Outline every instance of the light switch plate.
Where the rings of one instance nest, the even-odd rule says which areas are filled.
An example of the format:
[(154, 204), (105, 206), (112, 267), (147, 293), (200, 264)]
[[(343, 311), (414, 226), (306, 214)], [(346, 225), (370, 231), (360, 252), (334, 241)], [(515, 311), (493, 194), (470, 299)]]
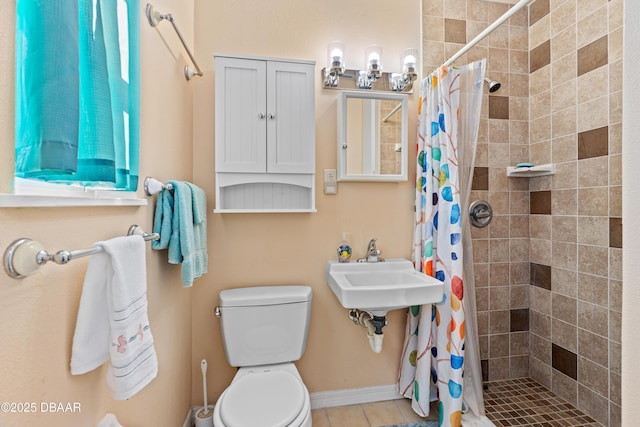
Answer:
[(337, 194), (337, 178), (336, 169), (324, 169), (324, 194)]

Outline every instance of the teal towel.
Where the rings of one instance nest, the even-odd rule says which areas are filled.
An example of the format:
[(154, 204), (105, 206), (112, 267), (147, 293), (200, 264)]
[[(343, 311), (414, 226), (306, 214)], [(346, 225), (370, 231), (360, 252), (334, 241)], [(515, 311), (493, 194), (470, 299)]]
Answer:
[[(182, 278), (184, 286), (190, 286), (193, 280), (207, 273), (208, 259), (207, 247), (206, 208), (206, 194), (202, 189), (191, 183), (185, 183), (189, 189), (190, 197), (184, 200), (186, 204), (191, 203), (192, 216), (191, 219), (191, 227), (188, 227), (191, 233), (191, 237), (189, 241), (181, 244), (183, 258), (182, 269)], [(188, 250), (183, 249), (188, 242)], [(183, 238), (180, 242), (184, 242)]]
[(194, 280), (200, 277), (207, 272), (208, 261), (206, 231), (206, 196), (203, 190), (193, 184), (180, 181), (169, 181), (174, 190), (164, 190), (160, 192), (156, 206), (153, 231), (160, 234), (160, 239), (152, 244), (153, 250), (168, 249), (168, 262), (174, 264), (182, 264), (181, 269), (182, 286), (187, 287), (192, 286)]
[(157, 240), (152, 241), (152, 248), (156, 250), (168, 249), (171, 235), (174, 200), (172, 191), (168, 190), (163, 190), (158, 194), (153, 225), (153, 232), (159, 234), (161, 237)]

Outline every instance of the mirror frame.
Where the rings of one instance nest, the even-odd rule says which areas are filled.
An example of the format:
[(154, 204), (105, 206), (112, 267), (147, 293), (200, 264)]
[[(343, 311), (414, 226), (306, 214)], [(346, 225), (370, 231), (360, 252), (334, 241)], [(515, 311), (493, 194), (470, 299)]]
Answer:
[[(387, 182), (401, 182), (407, 180), (408, 170), (407, 148), (408, 146), (408, 95), (397, 93), (365, 92), (356, 91), (342, 91), (338, 100), (337, 149), (338, 163), (337, 174), (337, 181), (344, 181)], [(347, 174), (347, 155), (346, 151), (347, 145), (347, 100), (350, 98), (386, 100), (394, 100), (400, 102), (402, 107), (400, 112), (402, 125), (401, 134), (401, 168), (399, 174)]]

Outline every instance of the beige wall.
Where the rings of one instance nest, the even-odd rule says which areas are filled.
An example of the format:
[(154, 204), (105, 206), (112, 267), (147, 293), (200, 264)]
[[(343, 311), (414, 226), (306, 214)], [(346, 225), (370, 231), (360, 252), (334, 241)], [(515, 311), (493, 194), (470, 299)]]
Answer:
[[(190, 289), (179, 288), (179, 269), (166, 265), (165, 253), (148, 252), (149, 313), (160, 364), (159, 377), (128, 402), (113, 402), (104, 383), (104, 368), (80, 377), (71, 377), (68, 366), (75, 319), (87, 259), (77, 260), (66, 266), (46, 265), (36, 275), (19, 282), (0, 274), (0, 325), (3, 347), (0, 358), (2, 400), (12, 401), (81, 402), (83, 413), (71, 415), (34, 414), (29, 416), (0, 414), (1, 425), (94, 425), (107, 412), (115, 412), (125, 425), (181, 425), (188, 407), (201, 401), (199, 362), (205, 356), (210, 365), (209, 396), (213, 401), (226, 386), (234, 373), (224, 358), (217, 320), (212, 315), (219, 290), (236, 286), (306, 283), (314, 288), (312, 324), (306, 353), (298, 366), (311, 392), (394, 383), (404, 331), (404, 315), (400, 310), (391, 314), (382, 355), (372, 354), (363, 328), (353, 326), (324, 281), (325, 260), (333, 258), (342, 231), (351, 232), (355, 256), (362, 256), (368, 239), (378, 237), (384, 257), (409, 257), (413, 195), (411, 182), (388, 184), (340, 184), (338, 196), (323, 196), (321, 174), (317, 175), (317, 213), (289, 215), (209, 215), (210, 273)], [(400, 70), (400, 49), (419, 45), (419, 3), (413, 0), (372, 10), (367, 2), (309, 4), (285, 2), (199, 2), (195, 4), (169, 0), (154, 5), (162, 12), (171, 12), (192, 46), (206, 75), (187, 84), (182, 75), (184, 52), (167, 22), (154, 29), (147, 25), (141, 3), (142, 89), (141, 176), (191, 180), (206, 189), (211, 213), (214, 199), (213, 52), (316, 60), (318, 74), (326, 57), (326, 43), (337, 38), (347, 43), (347, 66), (358, 67), (366, 45), (377, 42), (385, 48), (387, 69)], [(0, 210), (0, 247), (5, 248), (12, 240), (25, 236), (40, 240), (50, 251), (88, 247), (92, 242), (123, 234), (132, 222), (151, 229), (154, 199), (149, 206), (137, 208), (13, 208)], [(336, 167), (336, 91), (321, 91), (320, 81), (316, 83), (317, 170)], [(13, 102), (3, 102), (0, 111), (2, 127), (0, 188), (6, 191), (13, 167)], [(13, 88), (13, 20), (1, 28), (0, 88)], [(415, 139), (415, 118), (411, 118), (410, 140)], [(6, 12), (14, 9), (14, 2), (3, 0)], [(163, 411), (150, 410), (161, 404)], [(415, 94), (410, 105), (415, 109)]]
[[(82, 376), (71, 377), (69, 370), (72, 337), (87, 259), (76, 260), (65, 266), (47, 265), (31, 277), (17, 282), (0, 272), (0, 400), (4, 402), (35, 402), (39, 410), (41, 402), (78, 402), (82, 406), (79, 414), (0, 414), (0, 426), (46, 425), (51, 426), (93, 426), (108, 412), (114, 412), (123, 424), (133, 426), (162, 425), (181, 426), (191, 403), (191, 313), (193, 289), (181, 289), (179, 268), (166, 264), (166, 253), (152, 251), (149, 245), (147, 253), (149, 316), (159, 361), (159, 375), (152, 383), (128, 401), (113, 401), (105, 385), (105, 366)], [(183, 54), (170, 24), (164, 22), (158, 30), (149, 27), (144, 16), (145, 2), (141, 2), (142, 98), (141, 151), (140, 176), (151, 175), (161, 179), (192, 179), (192, 137), (193, 85), (186, 82), (182, 74)], [(125, 234), (130, 225), (136, 223), (150, 231), (153, 217), (153, 199), (149, 206), (141, 207), (19, 208), (0, 208), (0, 251), (16, 238), (28, 237), (41, 241), (49, 251), (87, 248), (94, 242)], [(0, 87), (3, 98), (0, 109), (0, 189), (7, 190), (13, 167), (13, 80), (14, 0), (1, 0), (5, 19), (0, 31)], [(173, 13), (187, 39), (193, 40), (193, 3), (176, 0), (165, 0), (155, 6)]]
[[(8, 192), (10, 189), (10, 181), (13, 177), (14, 165), (13, 160), (15, 145), (12, 143), (5, 143), (3, 142), (13, 140), (14, 108), (14, 102), (2, 102), (0, 105), (0, 141), (4, 141), (0, 144), (0, 192)], [(8, 19), (5, 25), (0, 26), (0, 43), (2, 43), (2, 48), (0, 51), (0, 70), (4, 70), (0, 75), (0, 91), (4, 94), (9, 94), (13, 93), (13, 87), (15, 79), (14, 74), (9, 71), (13, 69), (14, 58), (15, 20)], [(8, 0), (2, 0), (2, 6), (6, 10), (8, 15), (14, 15), (15, 7), (15, 2)], [(11, 98), (5, 95), (6, 100)]]
[[(376, 237), (385, 257), (410, 257), (412, 225), (413, 182), (372, 184), (358, 183), (339, 184), (338, 195), (323, 195), (322, 190), (322, 169), (336, 167), (336, 121), (338, 92), (321, 89), (320, 72), (326, 59), (326, 43), (338, 39), (346, 44), (346, 66), (355, 68), (363, 66), (365, 46), (376, 43), (383, 46), (386, 70), (400, 70), (400, 50), (420, 45), (420, 5), (418, 0), (373, 3), (362, 0), (345, 2), (333, 0), (320, 2), (275, 0), (270, 2), (254, 1), (214, 2), (199, 0), (195, 4), (196, 53), (206, 76), (195, 81), (194, 122), (194, 181), (205, 189), (212, 209), (215, 191), (214, 148), (214, 53), (305, 59), (316, 60), (316, 204), (318, 212), (311, 214), (209, 214), (209, 273), (195, 288), (193, 303), (193, 377), (198, 378), (201, 358), (207, 358), (212, 373), (209, 379), (209, 396), (215, 400), (229, 383), (234, 373), (225, 360), (218, 321), (212, 314), (221, 290), (234, 287), (280, 284), (304, 284), (313, 287), (313, 309), (306, 353), (297, 365), (306, 384), (311, 392), (395, 383), (404, 332), (405, 316), (400, 310), (391, 313), (382, 353), (377, 355), (370, 350), (364, 328), (354, 326), (324, 281), (325, 261), (335, 258), (342, 231), (351, 232), (354, 257), (362, 257), (369, 238)], [(193, 380), (193, 404), (200, 402), (202, 394), (200, 380)], [(411, 115), (409, 141), (415, 141), (415, 115)], [(417, 97), (415, 93), (410, 100), (411, 111), (415, 111)], [(413, 164), (409, 176), (414, 176)]]

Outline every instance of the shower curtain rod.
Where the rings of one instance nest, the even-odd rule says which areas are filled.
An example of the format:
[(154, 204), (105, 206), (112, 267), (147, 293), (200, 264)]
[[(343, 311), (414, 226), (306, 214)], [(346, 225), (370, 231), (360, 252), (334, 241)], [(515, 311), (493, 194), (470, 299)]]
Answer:
[(533, 1), (534, 0), (521, 0), (512, 7), (471, 41), (441, 65), (442, 66), (446, 66), (450, 65), (481, 41), (498, 27), (521, 9)]

